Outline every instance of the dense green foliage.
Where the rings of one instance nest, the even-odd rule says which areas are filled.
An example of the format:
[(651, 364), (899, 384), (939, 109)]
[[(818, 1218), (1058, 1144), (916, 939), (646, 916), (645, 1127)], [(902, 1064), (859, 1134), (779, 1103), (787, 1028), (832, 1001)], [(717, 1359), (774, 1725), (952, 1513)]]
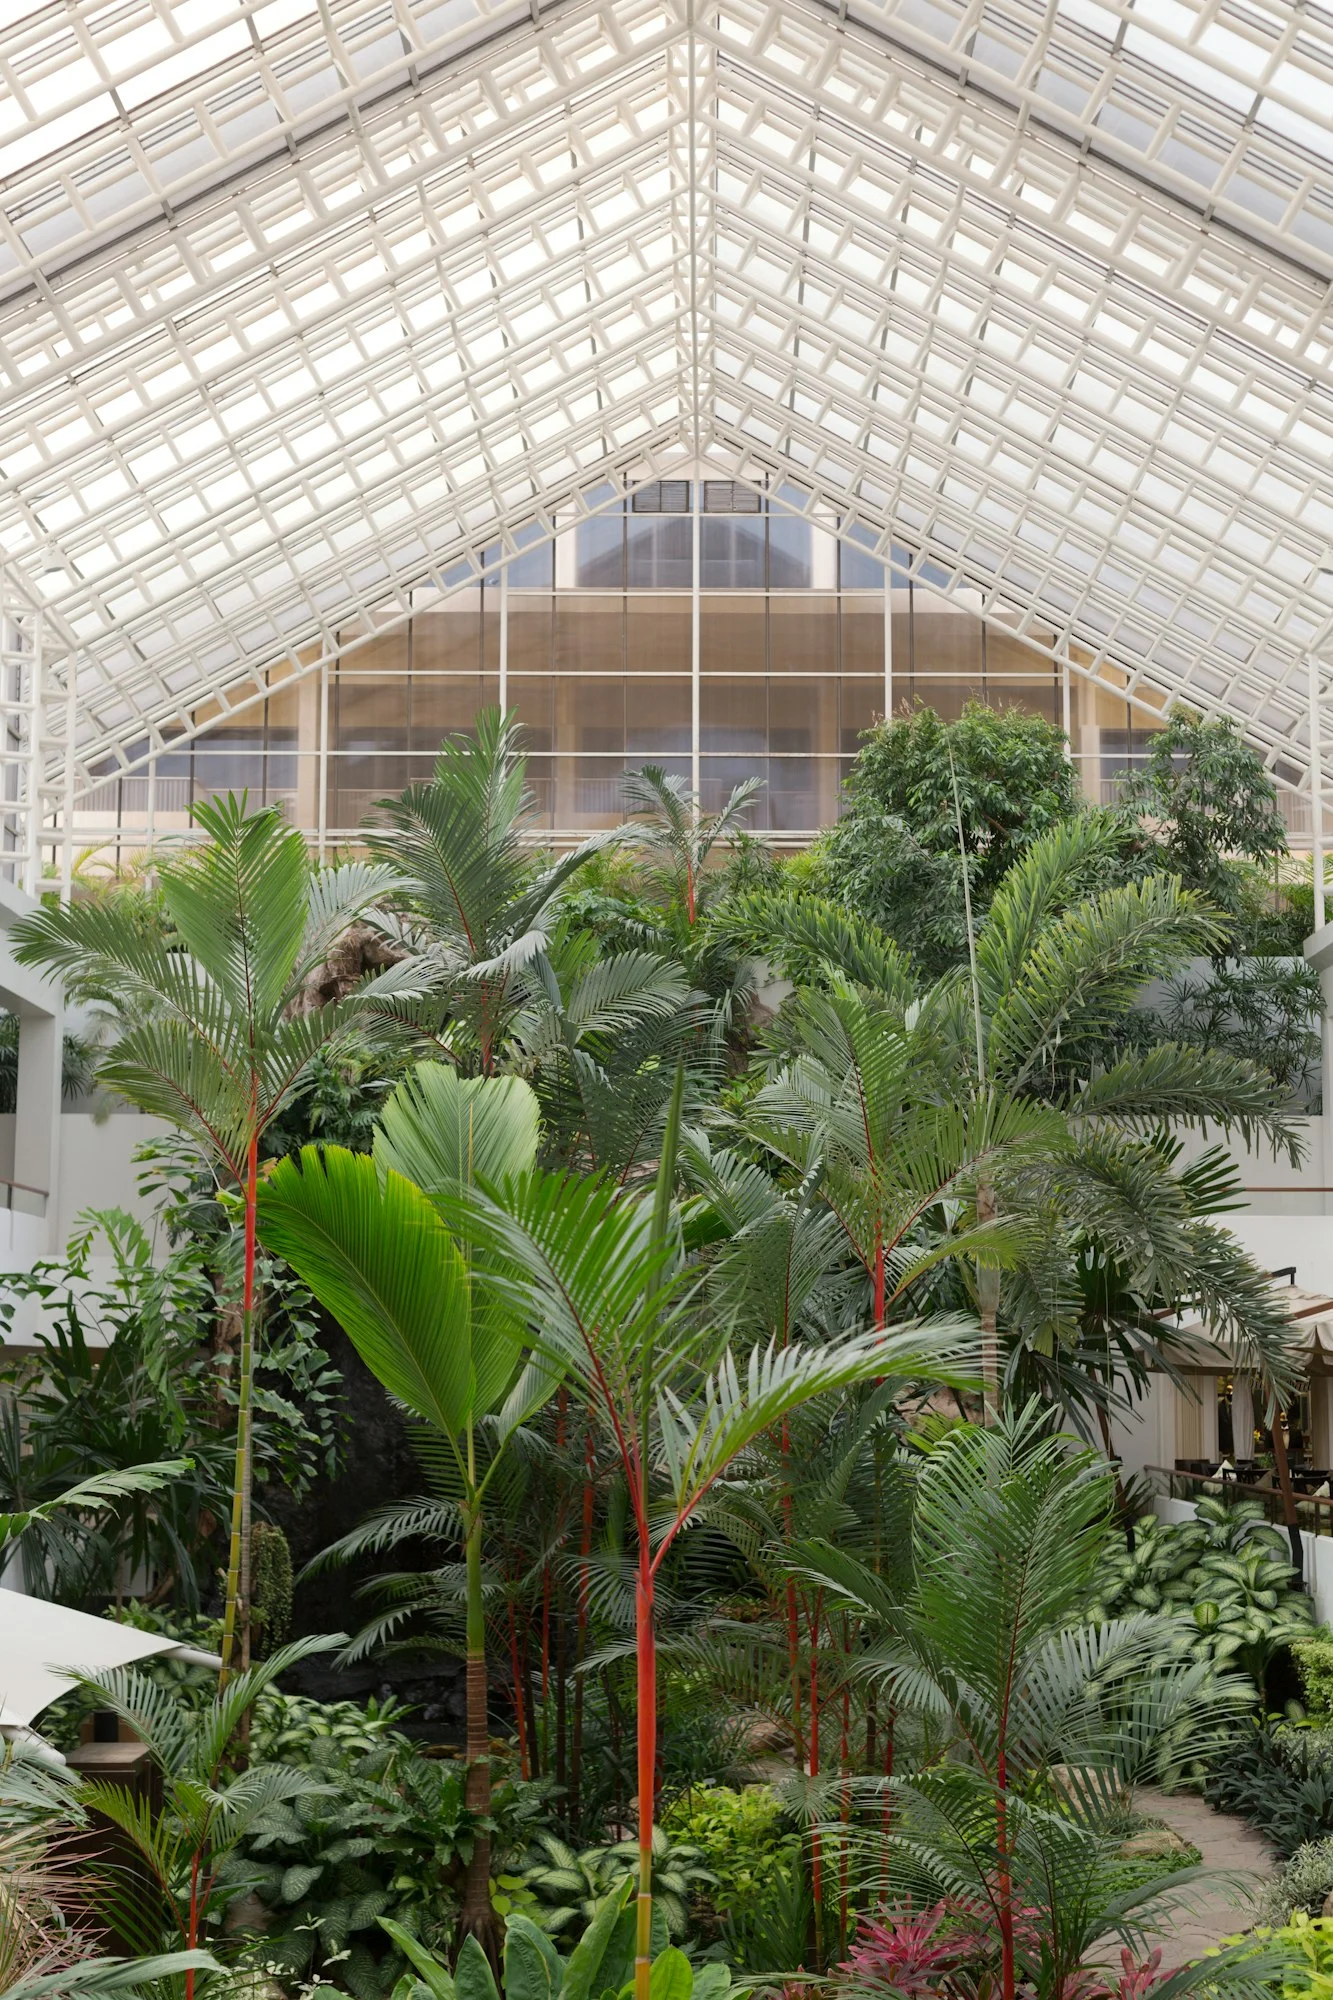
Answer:
[(1268, 1524), (1260, 1506), (1253, 1502), (1234, 1504), (1204, 1496), (1197, 1504), (1195, 1520), (1167, 1525), (1150, 1516), (1135, 1522), (1132, 1547), (1125, 1536), (1107, 1552), (1098, 1577), (1092, 1615), (1108, 1619), (1141, 1610), (1174, 1615), (1169, 1631), (1169, 1650), (1218, 1666), (1240, 1665), (1262, 1690), (1266, 1668), (1281, 1648), (1306, 1645), (1315, 1618), (1310, 1600), (1298, 1586), (1286, 1536)]
[(966, 955), (966, 933), (959, 858), (960, 840), (968, 856), (969, 883), (977, 910), (984, 909), (1007, 871), (1032, 842), (1079, 811), (1078, 779), (1060, 731), (1037, 717), (970, 703), (957, 723), (946, 724), (928, 707), (902, 720), (879, 725), (867, 735), (848, 785), (848, 809), (796, 871), (815, 888), (872, 921), (912, 954), (926, 972), (941, 971)]
[[(1268, 782), (1234, 739), (1182, 721), (1115, 812), (1084, 810), (1058, 731), (974, 708), (953, 725), (925, 713), (875, 732), (858, 761), (847, 819), (808, 857), (782, 863), (740, 832), (744, 790), (714, 815), (659, 769), (627, 783), (625, 826), (557, 859), (539, 851), (516, 728), (493, 713), (376, 818), (373, 862), (314, 872), (272, 814), (210, 808), (205, 841), (148, 896), (95, 896), (29, 924), (28, 955), (67, 970), (108, 1015), (102, 1082), (172, 1113), (179, 1133), (148, 1166), (165, 1206), (166, 1258), (115, 1218), (115, 1283), (91, 1284), (85, 1241), (26, 1285), (49, 1316), (44, 1348), (9, 1385), (1, 1505), (30, 1585), (185, 1635), (229, 1652), (224, 1677), (170, 1660), (91, 1679), (46, 1719), (64, 1746), (103, 1708), (150, 1744), (162, 1800), (145, 1811), (6, 1754), (0, 1825), (45, 1866), (47, 1830), (103, 1812), (139, 1854), (138, 1943), (212, 1948), (233, 1978), (330, 1983), (371, 2000), (600, 2000), (721, 2000), (731, 1974), (994, 2000), (1146, 1994), (1158, 1977), (1143, 1940), (1188, 1889), (1189, 1856), (1126, 1853), (1126, 1791), (1202, 1770), (1285, 1849), (1330, 1831), (1333, 1787), (1317, 1730), (1253, 1721), (1264, 1676), (1312, 1620), (1279, 1536), (1244, 1509), (1206, 1502), (1190, 1527), (1120, 1530), (1109, 1421), (1178, 1355), (1177, 1315), (1199, 1314), (1280, 1397), (1300, 1375), (1282, 1306), (1222, 1223), (1237, 1177), (1218, 1149), (1186, 1163), (1180, 1133), (1205, 1127), (1298, 1157), (1291, 1103), (1309, 1081), (1302, 978), (1235, 954), (1278, 846)], [(359, 1633), (308, 1638), (310, 1597), (291, 1555), (370, 1406), (388, 1446), (314, 1569), (353, 1568)], [(1242, 1951), (1221, 1962), (1230, 1994), (1258, 1990), (1270, 1972)], [(297, 1692), (315, 1677), (378, 1690), (369, 1704)], [(353, 1408), (328, 1359), (332, 1322), (359, 1383)], [(223, 1974), (198, 1966), (182, 2000), (221, 2000)], [(790, 981), (767, 1015), (751, 1005), (765, 967)], [(1093, 1977), (1123, 1947), (1120, 1989)], [(39, 1930), (60, 1902), (34, 1887)], [(76, 1496), (90, 1466), (117, 1482)]]

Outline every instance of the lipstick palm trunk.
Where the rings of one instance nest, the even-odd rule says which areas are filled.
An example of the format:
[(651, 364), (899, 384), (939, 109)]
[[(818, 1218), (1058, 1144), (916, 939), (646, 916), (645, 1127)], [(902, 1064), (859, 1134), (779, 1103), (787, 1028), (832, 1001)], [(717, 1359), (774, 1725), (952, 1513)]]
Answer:
[[(491, 1798), (488, 1683), (483, 1583), (481, 1560), (482, 1513), (479, 1502), (472, 1503), (466, 1519), (466, 1768), (465, 1797), (468, 1808), (482, 1818), (489, 1817)], [(490, 1893), (491, 1842), (489, 1832), (478, 1832), (466, 1870), (459, 1924), (460, 1939), (474, 1936), (498, 1975), (500, 1962), (500, 1935)], [(470, 1432), (467, 1443), (469, 1465), (475, 1482), (474, 1442)]]
[(251, 1444), (254, 1356), (257, 1175), (258, 1134), (254, 1134), (248, 1148), (245, 1186), (244, 1265), (241, 1339), (239, 1361), (236, 1444), (219, 1689), (224, 1689), (236, 1669), (236, 1652), (245, 1651), (249, 1619), (248, 1556), (251, 1468)]
[(636, 1589), (637, 1755), (639, 1866), (636, 1917), (635, 2000), (649, 2000), (651, 1973), (652, 1895), (652, 1856), (657, 1748), (657, 1697), (654, 1612), (654, 1583), (646, 1520), (641, 1522), (640, 1551)]

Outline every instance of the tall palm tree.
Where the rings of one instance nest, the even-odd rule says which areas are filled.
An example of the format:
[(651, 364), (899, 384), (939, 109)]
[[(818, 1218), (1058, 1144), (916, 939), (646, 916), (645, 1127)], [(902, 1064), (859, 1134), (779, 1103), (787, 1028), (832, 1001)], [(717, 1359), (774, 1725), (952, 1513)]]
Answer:
[(896, 1823), (890, 1846), (899, 1885), (980, 1903), (1000, 1935), (1001, 2000), (1031, 1987), (1050, 2000), (1070, 1990), (1094, 1943), (1116, 1930), (1127, 1944), (1142, 1937), (1142, 1921), (1109, 1884), (1112, 1816), (1130, 1785), (1167, 1780), (1200, 1743), (1221, 1734), (1248, 1705), (1253, 1691), (1198, 1664), (1168, 1658), (1168, 1623), (1145, 1613), (1089, 1627), (1085, 1615), (1099, 1559), (1114, 1524), (1111, 1475), (1102, 1457), (1053, 1432), (1049, 1412), (1034, 1403), (993, 1427), (965, 1426), (948, 1435), (919, 1468), (911, 1527), (912, 1559), (904, 1588), (828, 1541), (798, 1551), (800, 1569), (865, 1626), (871, 1643), (860, 1668), (904, 1711), (929, 1719), (950, 1753), (917, 1775), (892, 1781)]
[[(379, 1381), (438, 1435), (451, 1457), (459, 1491), (466, 1574), (467, 1801), (484, 1821), (490, 1806), (488, 1691), (482, 1553), (485, 1496), (503, 1462), (505, 1444), (555, 1388), (556, 1372), (524, 1356), (524, 1324), (466, 1233), (451, 1234), (436, 1207), (480, 1180), (502, 1184), (531, 1170), (536, 1158), (538, 1114), (532, 1091), (520, 1078), (460, 1078), (447, 1065), (421, 1064), (386, 1104), (373, 1158), (332, 1147), (279, 1163), (259, 1193), (259, 1224), (265, 1243), (286, 1260), (340, 1324)], [(483, 1831), (476, 1840), (465, 1878), (460, 1926), (498, 1967), (500, 1936), (489, 1893), (490, 1841)], [(492, 1416), (485, 1454), (479, 1452), (478, 1424)]]
[[(1214, 1126), (1297, 1157), (1299, 1142), (1291, 1115), (1263, 1069), (1225, 1053), (1165, 1044), (1115, 1054), (1110, 1038), (1147, 983), (1217, 943), (1220, 919), (1173, 878), (1159, 875), (1109, 889), (1096, 886), (1114, 830), (1095, 814), (1043, 835), (1007, 874), (974, 937), (971, 961), (922, 988), (904, 956), (870, 925), (815, 899), (752, 898), (732, 920), (804, 981), (778, 1023), (772, 1081), (753, 1107), (759, 1136), (808, 1172), (817, 1159), (830, 1163), (830, 1200), (848, 1179), (847, 1228), (868, 1268), (880, 1255), (875, 1236), (892, 1225), (880, 1191), (890, 1138), (914, 1120), (925, 1131), (932, 1115), (961, 1150), (945, 1155), (966, 1169), (976, 1223), (1000, 1216), (1019, 1255), (1004, 1290), (1014, 1337), (1071, 1351), (1077, 1347), (1076, 1260), (1086, 1243), (1137, 1262), (1164, 1301), (1207, 1304), (1259, 1373), (1277, 1387), (1292, 1380), (1291, 1341), (1260, 1289), (1258, 1272), (1196, 1216), (1159, 1138), (1163, 1129)], [(999, 1284), (978, 1282), (990, 1409), (1000, 1401)]]
[(427, 997), (403, 1012), (404, 1023), (466, 1070), (495, 1075), (514, 1013), (525, 994), (519, 977), (548, 943), (563, 893), (586, 859), (615, 836), (598, 833), (549, 865), (539, 865), (531, 843), (537, 827), (536, 801), (526, 782), (526, 761), (519, 748), (520, 729), (513, 715), (486, 708), (476, 717), (475, 738), (459, 734), (444, 741), (432, 778), (378, 804), (379, 824), (368, 831), (365, 844), (391, 874), (400, 921), (395, 932), (426, 990)]
[(968, 1352), (969, 1328), (958, 1320), (911, 1324), (887, 1338), (879, 1329), (831, 1344), (759, 1345), (737, 1359), (710, 1314), (698, 1312), (674, 1201), (681, 1089), (678, 1082), (653, 1192), (627, 1195), (604, 1178), (535, 1174), (497, 1194), (465, 1189), (453, 1212), (470, 1240), (485, 1242), (498, 1267), (518, 1274), (533, 1337), (583, 1395), (621, 1466), (634, 1527), (637, 1773), (640, 1854), (635, 1979), (636, 2000), (648, 2000), (651, 1950), (652, 1852), (657, 1741), (656, 1589), (663, 1562), (737, 1459), (804, 1403), (867, 1379), (949, 1378)]
[(710, 856), (719, 845), (743, 832), (746, 809), (763, 786), (762, 779), (753, 778), (735, 786), (723, 807), (717, 813), (703, 813), (699, 800), (684, 778), (651, 763), (623, 778), (622, 795), (630, 811), (640, 816), (625, 833), (650, 854), (659, 855), (666, 886), (682, 903), (688, 925), (693, 928), (699, 919), (704, 873)]
[(98, 1059), (98, 1080), (143, 1110), (166, 1119), (188, 1135), (225, 1190), (239, 1194), (243, 1213), (243, 1285), (235, 1457), (222, 1653), (224, 1686), (247, 1644), (255, 1305), (255, 1211), (260, 1146), (268, 1126), (306, 1089), (317, 1055), (368, 1014), (372, 994), (411, 985), (397, 970), (334, 1004), (306, 1007), (305, 984), (343, 931), (384, 893), (390, 878), (385, 868), (357, 863), (315, 870), (300, 835), (274, 806), (251, 814), (244, 794), (195, 806), (194, 818), (207, 839), (161, 865), (157, 898), (113, 894), (38, 909), (19, 921), (11, 934), (18, 961), (60, 974), (71, 998), (94, 998), (113, 1011), (116, 1027)]

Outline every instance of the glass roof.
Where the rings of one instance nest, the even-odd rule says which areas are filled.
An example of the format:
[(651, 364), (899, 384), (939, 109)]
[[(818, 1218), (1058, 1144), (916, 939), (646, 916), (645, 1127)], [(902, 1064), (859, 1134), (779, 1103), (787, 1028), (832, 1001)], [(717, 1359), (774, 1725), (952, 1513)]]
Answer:
[(1333, 536), (1333, 327), (1327, 282), (1333, 273), (1333, 18), (1311, 7), (1187, 5), (1180, 0), (852, 0), (845, 14), (816, 0), (557, 0), (543, 8), (451, 0), (11, 0), (0, 36), (0, 558), (9, 599), (42, 607), (46, 656), (76, 676), (80, 782), (211, 695), (242, 705), (274, 663), (318, 664), (354, 626), (376, 629), (477, 576), (487, 544), (520, 545), (635, 482), (693, 465), (791, 491), (884, 549), (895, 530), (987, 609), (1119, 689), (1151, 688), (1232, 713), (1272, 758), (1303, 768), (1307, 650), (1327, 641), (1333, 581), (1312, 576)]

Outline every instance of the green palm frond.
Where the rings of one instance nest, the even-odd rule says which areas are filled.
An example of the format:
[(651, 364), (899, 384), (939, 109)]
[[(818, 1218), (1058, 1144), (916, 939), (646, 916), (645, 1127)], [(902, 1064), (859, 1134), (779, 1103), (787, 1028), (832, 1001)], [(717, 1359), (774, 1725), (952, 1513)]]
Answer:
[(1227, 1131), (1237, 1131), (1249, 1150), (1265, 1142), (1276, 1156), (1283, 1151), (1293, 1166), (1303, 1158), (1302, 1131), (1283, 1096), (1261, 1066), (1221, 1050), (1207, 1050), (1164, 1042), (1124, 1054), (1106, 1068), (1093, 1071), (1071, 1096), (1068, 1110), (1075, 1118), (1113, 1121), (1138, 1130), (1155, 1130), (1165, 1124), (1199, 1131), (1210, 1124)]
[(731, 900), (716, 920), (735, 942), (799, 985), (821, 983), (831, 968), (848, 981), (878, 993), (905, 1010), (916, 998), (916, 986), (908, 959), (894, 943), (870, 921), (818, 895), (784, 896), (769, 892), (754, 892)]
[(990, 1008), (986, 1034), (988, 1060), (994, 1071), (1017, 1088), (1038, 1072), (1062, 1040), (1096, 1033), (1120, 1019), (1149, 980), (1170, 973), (1194, 955), (1214, 948), (1222, 934), (1220, 921), (1200, 898), (1171, 877), (1151, 876), (1140, 882), (1114, 887), (1071, 907), (1039, 931), (1026, 954), (1019, 974), (1007, 983)]

